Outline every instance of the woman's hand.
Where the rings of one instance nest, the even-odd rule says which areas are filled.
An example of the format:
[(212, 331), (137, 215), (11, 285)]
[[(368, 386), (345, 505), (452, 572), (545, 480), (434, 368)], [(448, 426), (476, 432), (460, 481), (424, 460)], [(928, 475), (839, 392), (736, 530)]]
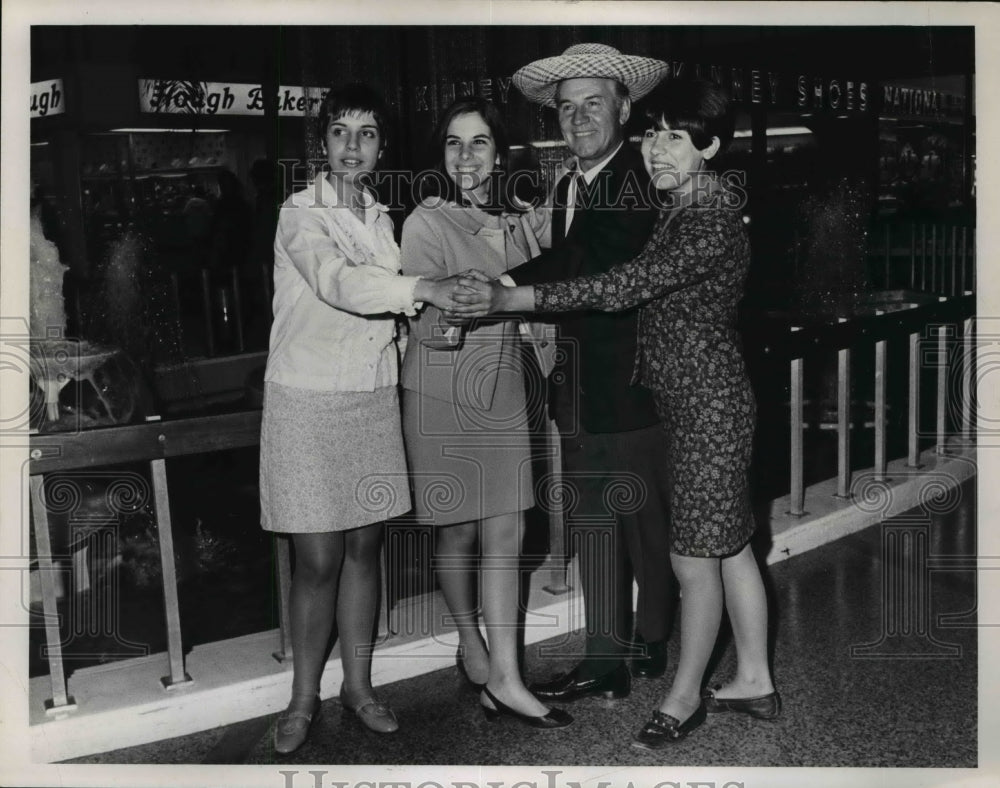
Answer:
[(452, 320), (459, 320), (466, 321), (500, 311), (504, 311), (504, 298), (503, 291), (507, 289), (497, 281), (489, 279), (486, 275), (476, 270), (470, 270), (460, 275), (459, 284), (462, 289), (455, 292), (454, 297), (456, 304), (450, 311)]
[(456, 300), (457, 296), (461, 294), (473, 299), (484, 297), (483, 293), (488, 292), (489, 286), (480, 280), (473, 278), (468, 278), (463, 282), (464, 273), (440, 279), (429, 279), (425, 278), (418, 280), (414, 292), (414, 300), (429, 302), (443, 311), (446, 315), (457, 307), (464, 305)]
[(466, 319), (470, 319), (500, 312), (515, 312), (534, 311), (534, 287), (527, 286), (506, 287), (497, 280), (491, 280), (479, 271), (471, 269), (460, 276), (459, 285), (467, 289), (455, 292), (454, 299), (458, 304), (452, 311), (455, 316)]

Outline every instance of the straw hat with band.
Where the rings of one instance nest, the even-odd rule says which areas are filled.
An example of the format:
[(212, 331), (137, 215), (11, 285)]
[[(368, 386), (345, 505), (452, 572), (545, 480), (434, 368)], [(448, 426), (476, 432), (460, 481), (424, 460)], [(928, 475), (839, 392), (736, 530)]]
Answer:
[(555, 95), (558, 83), (564, 79), (579, 78), (603, 78), (614, 79), (626, 86), (633, 101), (641, 98), (651, 91), (665, 75), (669, 67), (665, 62), (647, 57), (624, 55), (612, 46), (592, 43), (571, 45), (562, 55), (540, 59), (520, 68), (513, 76), (513, 82), (529, 100), (551, 107), (556, 107)]

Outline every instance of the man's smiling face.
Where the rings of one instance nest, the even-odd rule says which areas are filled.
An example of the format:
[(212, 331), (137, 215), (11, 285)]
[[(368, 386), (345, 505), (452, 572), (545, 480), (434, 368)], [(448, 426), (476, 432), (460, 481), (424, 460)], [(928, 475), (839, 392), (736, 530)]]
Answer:
[(570, 151), (578, 157), (581, 171), (586, 171), (609, 155), (622, 140), (624, 135), (624, 125), (630, 114), (630, 99), (619, 96), (615, 80), (600, 78), (572, 78), (560, 82), (557, 88), (556, 101), (561, 131)]

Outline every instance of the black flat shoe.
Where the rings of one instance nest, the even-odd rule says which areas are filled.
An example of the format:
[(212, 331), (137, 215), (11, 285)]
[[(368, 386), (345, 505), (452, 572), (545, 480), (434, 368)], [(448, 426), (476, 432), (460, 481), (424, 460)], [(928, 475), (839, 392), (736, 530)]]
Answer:
[(611, 699), (619, 699), (627, 697), (631, 691), (631, 675), (628, 668), (624, 662), (620, 662), (611, 672), (592, 678), (579, 678), (579, 665), (570, 672), (551, 681), (533, 684), (528, 689), (542, 701), (570, 702), (589, 696), (596, 696)]
[(721, 688), (721, 684), (711, 689), (706, 689), (702, 695), (703, 701), (708, 713), (734, 712), (747, 714), (755, 718), (765, 720), (772, 720), (778, 717), (781, 711), (781, 699), (779, 693), (775, 691), (765, 695), (749, 698), (737, 698), (722, 699), (716, 698), (714, 693)]
[(545, 716), (532, 716), (523, 714), (511, 708), (498, 699), (485, 685), (482, 690), (495, 707), (493, 709), (481, 704), (486, 719), (491, 722), (495, 722), (502, 716), (509, 716), (531, 727), (541, 729), (550, 729), (566, 727), (573, 722), (573, 717), (567, 712), (558, 708), (551, 708)]
[(478, 692), (481, 692), (487, 684), (474, 682), (467, 673), (461, 654), (456, 654), (456, 666), (460, 675), (469, 686)]
[(630, 667), (632, 676), (636, 678), (658, 678), (664, 675), (667, 665), (667, 644), (665, 640), (650, 642), (644, 641), (641, 636), (636, 636), (636, 645), (645, 648), (645, 655), (636, 657), (631, 660)]
[(707, 716), (705, 704), (701, 703), (697, 709), (682, 723), (672, 716), (658, 710), (654, 711), (652, 720), (648, 721), (633, 741), (632, 746), (640, 749), (651, 750), (656, 750), (685, 738), (689, 733), (702, 725), (705, 721)]

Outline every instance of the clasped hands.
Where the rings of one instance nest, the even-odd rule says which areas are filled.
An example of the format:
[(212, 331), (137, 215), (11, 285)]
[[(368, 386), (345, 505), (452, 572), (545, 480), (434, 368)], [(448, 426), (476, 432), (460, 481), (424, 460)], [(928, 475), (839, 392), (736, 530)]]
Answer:
[(483, 317), (491, 313), (503, 310), (503, 285), (477, 269), (469, 269), (462, 273), (436, 281), (436, 289), (440, 288), (441, 297), (433, 302), (441, 309), (443, 321), (450, 325), (463, 325), (476, 318)]

